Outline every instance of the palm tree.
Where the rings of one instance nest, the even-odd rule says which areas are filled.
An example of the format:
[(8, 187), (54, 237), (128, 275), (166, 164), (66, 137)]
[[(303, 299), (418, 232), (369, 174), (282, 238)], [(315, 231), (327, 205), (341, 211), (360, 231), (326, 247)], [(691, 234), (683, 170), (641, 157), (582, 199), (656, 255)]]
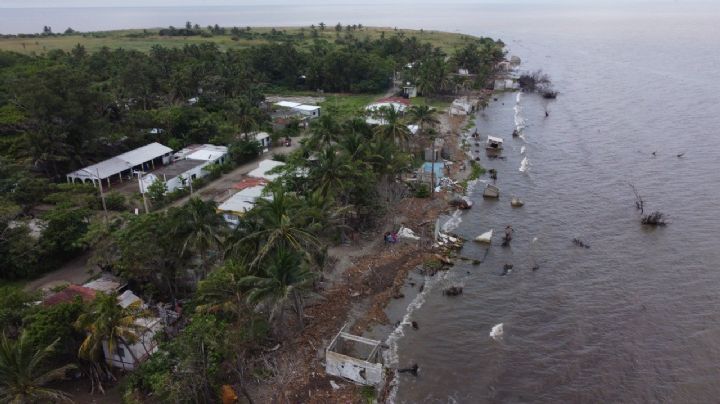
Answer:
[(411, 134), (405, 123), (399, 111), (393, 107), (382, 107), (377, 111), (382, 123), (374, 129), (376, 136), (394, 141), (398, 144), (402, 146), (408, 143)]
[(414, 106), (409, 109), (408, 114), (410, 122), (418, 125), (420, 130), (421, 135), (425, 133), (425, 129), (429, 127), (431, 128), (440, 123), (437, 117), (437, 111), (433, 108), (427, 105), (420, 105), (418, 106)]
[(300, 328), (304, 328), (303, 297), (303, 292), (309, 288), (315, 276), (307, 267), (306, 263), (302, 261), (300, 254), (296, 252), (282, 248), (277, 250), (267, 264), (258, 275), (246, 277), (243, 282), (251, 288), (247, 296), (248, 301), (252, 303), (259, 303), (264, 302), (270, 305), (269, 321), (279, 316), (282, 324), (282, 315), (285, 308), (289, 303), (293, 306)]
[(67, 370), (74, 368), (74, 365), (69, 365), (43, 372), (42, 365), (54, 351), (59, 341), (59, 338), (49, 345), (39, 349), (31, 344), (26, 333), (22, 333), (18, 340), (12, 340), (4, 334), (0, 337), (0, 403), (24, 404), (48, 402), (73, 402), (67, 393), (52, 388), (44, 387), (48, 382), (62, 378)]
[(310, 144), (313, 146), (326, 146), (338, 141), (339, 137), (340, 128), (337, 122), (332, 115), (325, 114), (315, 120), (311, 125), (312, 136), (310, 138)]
[(258, 242), (259, 248), (249, 267), (253, 269), (273, 251), (279, 249), (284, 248), (303, 253), (319, 250), (320, 244), (317, 238), (298, 223), (302, 219), (298, 217), (301, 207), (299, 200), (295, 197), (286, 194), (281, 186), (274, 191), (272, 201), (261, 198), (256, 201), (255, 208), (248, 213), (250, 220), (256, 221), (256, 229), (238, 242), (254, 241)]
[(342, 154), (338, 153), (337, 148), (333, 146), (329, 146), (322, 150), (319, 155), (316, 165), (310, 169), (310, 178), (315, 180), (319, 189), (323, 195), (338, 195), (345, 187), (345, 183), (351, 175), (354, 168), (350, 162)]
[(204, 280), (199, 283), (197, 293), (198, 301), (202, 303), (196, 307), (196, 311), (201, 312), (214, 312), (219, 311), (232, 313), (238, 317), (248, 312), (246, 304), (246, 293), (250, 290), (243, 280), (252, 274), (247, 266), (232, 260), (227, 260), (223, 266), (214, 271)]
[(147, 313), (141, 310), (140, 306), (142, 302), (138, 301), (124, 308), (118, 304), (117, 293), (106, 294), (99, 292), (88, 311), (80, 315), (76, 321), (75, 326), (78, 330), (84, 330), (87, 334), (80, 347), (78, 354), (79, 358), (96, 364), (102, 364), (104, 357), (103, 342), (106, 342), (108, 350), (111, 354), (116, 352), (118, 343), (122, 344), (132, 357), (136, 364), (138, 359), (128, 345), (134, 344), (145, 327), (137, 323), (139, 318), (147, 317)]
[(217, 204), (212, 201), (207, 202), (203, 201), (199, 198), (191, 198), (188, 203), (179, 209), (169, 212), (169, 218), (174, 224), (174, 234), (181, 243), (180, 257), (190, 252), (199, 254), (201, 258), (201, 267), (203, 271), (203, 276), (207, 274), (208, 261), (207, 252), (217, 250), (222, 243), (222, 234), (227, 228), (222, 218), (217, 212)]

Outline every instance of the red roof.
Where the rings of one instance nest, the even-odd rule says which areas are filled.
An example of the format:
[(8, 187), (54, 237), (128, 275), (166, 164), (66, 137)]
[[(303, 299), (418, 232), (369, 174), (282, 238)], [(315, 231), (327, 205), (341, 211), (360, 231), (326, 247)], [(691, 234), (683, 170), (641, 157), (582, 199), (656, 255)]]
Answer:
[(378, 100), (374, 102), (379, 103), (400, 103), (409, 106), (411, 105), (411, 101), (408, 99), (400, 97), (388, 97), (386, 98), (378, 99)]
[(95, 297), (96, 291), (92, 289), (78, 285), (69, 285), (68, 287), (46, 298), (42, 303), (46, 306), (52, 306), (63, 303), (71, 302), (76, 296), (80, 296), (83, 301), (86, 302), (92, 301)]
[(268, 182), (265, 179), (252, 177), (248, 177), (235, 184), (234, 183), (233, 188), (238, 190), (242, 190), (256, 186), (260, 185), (264, 185)]

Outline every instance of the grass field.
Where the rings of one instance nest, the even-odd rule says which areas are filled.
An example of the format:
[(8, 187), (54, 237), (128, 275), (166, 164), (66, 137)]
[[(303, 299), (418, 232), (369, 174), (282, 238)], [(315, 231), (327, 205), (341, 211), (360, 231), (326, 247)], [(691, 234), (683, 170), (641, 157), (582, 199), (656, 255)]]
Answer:
[[(13, 51), (25, 54), (42, 54), (55, 49), (69, 51), (78, 44), (82, 44), (88, 51), (93, 52), (103, 47), (131, 49), (145, 52), (157, 44), (169, 47), (180, 47), (185, 45), (209, 42), (215, 43), (222, 49), (241, 48), (274, 42), (270, 38), (273, 28), (265, 27), (253, 28), (241, 37), (234, 38), (229, 33), (210, 37), (192, 36), (188, 37), (178, 36), (159, 36), (159, 29), (109, 31), (55, 36), (24, 38), (14, 37), (0, 38), (0, 50)], [(361, 30), (351, 31), (352, 35), (361, 40), (365, 38), (376, 39), (384, 34), (387, 38), (394, 35), (414, 36), (422, 41), (426, 41), (449, 52), (470, 41), (473, 37), (466, 35), (435, 31), (407, 30), (396, 30), (392, 28), (365, 27)], [(276, 31), (292, 35), (304, 34), (304, 39), (297, 39), (301, 46), (308, 46), (312, 41), (310, 27), (275, 27)], [(328, 27), (323, 31), (319, 31), (319, 37), (331, 41), (335, 40), (336, 33), (333, 27)], [(342, 37), (346, 34), (344, 30), (340, 35)]]

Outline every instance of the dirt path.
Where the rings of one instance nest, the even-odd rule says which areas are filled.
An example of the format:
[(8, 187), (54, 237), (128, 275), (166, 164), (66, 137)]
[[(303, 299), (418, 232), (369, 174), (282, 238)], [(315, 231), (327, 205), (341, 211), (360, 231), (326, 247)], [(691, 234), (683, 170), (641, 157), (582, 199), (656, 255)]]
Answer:
[(87, 262), (91, 255), (90, 250), (68, 262), (58, 269), (48, 273), (41, 277), (30, 282), (25, 285), (24, 290), (29, 291), (50, 289), (57, 286), (70, 283), (73, 284), (82, 284), (97, 274), (99, 270), (95, 268), (89, 268), (90, 272), (88, 271)]

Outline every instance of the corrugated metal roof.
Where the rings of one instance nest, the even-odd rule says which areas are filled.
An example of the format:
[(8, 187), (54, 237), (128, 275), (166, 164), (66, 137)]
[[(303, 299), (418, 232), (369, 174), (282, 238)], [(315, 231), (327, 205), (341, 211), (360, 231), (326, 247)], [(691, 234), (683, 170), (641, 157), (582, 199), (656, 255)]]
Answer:
[(248, 176), (253, 177), (259, 178), (263, 178), (271, 181), (276, 179), (281, 175), (277, 174), (268, 174), (268, 172), (277, 167), (285, 165), (285, 163), (277, 161), (271, 160), (264, 160), (259, 163), (259, 167), (255, 169), (248, 173)]
[(130, 169), (143, 163), (172, 152), (172, 149), (159, 143), (155, 142), (103, 161), (73, 172), (67, 175), (82, 178), (97, 178), (104, 179)]
[(307, 105), (299, 105), (295, 107), (295, 109), (305, 111), (314, 111), (320, 109), (320, 107), (319, 106)]
[(246, 188), (233, 195), (233, 196), (218, 207), (218, 211), (231, 212), (241, 214), (250, 210), (254, 207), (256, 200), (262, 196), (265, 185), (258, 185), (252, 187)]
[(172, 152), (172, 149), (159, 143), (155, 142), (150, 144), (149, 144), (122, 154), (116, 157), (131, 164), (132, 166), (136, 166), (164, 155)]
[(286, 101), (280, 101), (276, 103), (273, 105), (281, 106), (279, 107), (293, 108), (300, 106), (301, 104), (296, 102)]

